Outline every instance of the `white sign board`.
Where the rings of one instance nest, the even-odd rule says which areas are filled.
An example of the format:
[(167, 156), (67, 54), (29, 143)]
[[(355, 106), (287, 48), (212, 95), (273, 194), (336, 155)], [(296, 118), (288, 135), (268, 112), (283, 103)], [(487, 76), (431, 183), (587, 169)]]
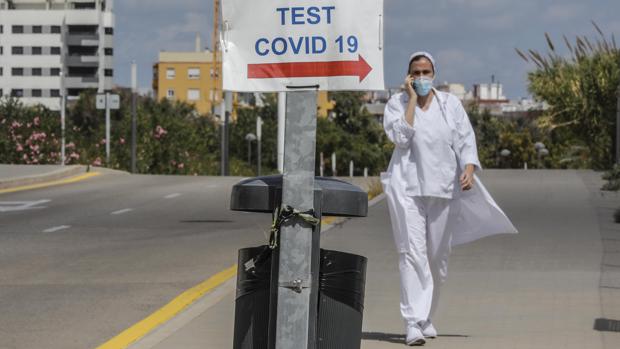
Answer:
[(222, 8), (223, 25), (221, 41), (223, 57), (223, 90), (265, 92), (290, 90), (304, 85), (308, 89), (333, 90), (384, 90), (383, 61), (383, 0), (224, 0)]
[(105, 109), (106, 107), (106, 95), (104, 94), (97, 94), (96, 97), (96, 108), (99, 109)]
[[(107, 95), (108, 97), (107, 102), (109, 109), (115, 110), (120, 108), (120, 96), (116, 94), (109, 94)], [(96, 97), (96, 108), (99, 109), (106, 109), (106, 98), (106, 94), (97, 94)]]

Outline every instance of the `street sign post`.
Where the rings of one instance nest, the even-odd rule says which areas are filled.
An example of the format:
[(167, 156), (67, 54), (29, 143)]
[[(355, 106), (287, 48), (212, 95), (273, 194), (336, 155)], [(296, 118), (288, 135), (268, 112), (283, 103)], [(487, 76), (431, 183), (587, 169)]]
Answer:
[(383, 63), (383, 0), (333, 0), (329, 1), (305, 0), (296, 1), (284, 0), (226, 0), (223, 4), (222, 50), (223, 54), (223, 86), (225, 90), (261, 92), (286, 91), (294, 87), (304, 86), (309, 90), (384, 90)]
[[(316, 108), (316, 90), (384, 90), (383, 63), (383, 0), (224, 0), (222, 6), (223, 27), (222, 31), (223, 89), (230, 91), (266, 92), (287, 92), (283, 160), (282, 207), (290, 207), (297, 212), (314, 212), (320, 217), (321, 198), (315, 202), (314, 184), (315, 180)], [(280, 228), (273, 257), (268, 339), (268, 349), (315, 349), (319, 340), (317, 326), (319, 256), (319, 228), (297, 217), (286, 221)], [(261, 130), (257, 121), (258, 140)]]
[(110, 130), (111, 132), (110, 110), (113, 109), (115, 110), (120, 108), (120, 96), (116, 94), (111, 94), (107, 92), (104, 94), (96, 94), (96, 108), (102, 110), (100, 109), (105, 109), (106, 133), (106, 165), (109, 165), (110, 159)]

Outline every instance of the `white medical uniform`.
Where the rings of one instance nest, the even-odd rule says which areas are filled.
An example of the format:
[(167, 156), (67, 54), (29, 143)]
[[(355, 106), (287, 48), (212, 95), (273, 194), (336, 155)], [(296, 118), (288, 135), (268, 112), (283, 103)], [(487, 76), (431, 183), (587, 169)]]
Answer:
[(439, 296), (439, 287), (446, 279), (449, 254), (452, 246), (472, 241), (488, 235), (517, 232), (513, 225), (493, 200), (475, 174), (473, 189), (466, 191), (461, 190), (459, 177), (467, 164), (472, 164), (480, 171), (481, 166), (478, 158), (474, 131), (459, 99), (453, 95), (435, 90), (435, 95), (427, 112), (416, 106), (414, 125), (409, 125), (404, 118), (409, 96), (405, 93), (397, 93), (387, 103), (384, 115), (384, 128), (389, 139), (396, 145), (387, 171), (381, 174), (381, 178), (389, 208), (394, 238), (399, 255), (399, 268), (401, 276), (401, 313), (407, 326), (429, 320), (435, 311)]

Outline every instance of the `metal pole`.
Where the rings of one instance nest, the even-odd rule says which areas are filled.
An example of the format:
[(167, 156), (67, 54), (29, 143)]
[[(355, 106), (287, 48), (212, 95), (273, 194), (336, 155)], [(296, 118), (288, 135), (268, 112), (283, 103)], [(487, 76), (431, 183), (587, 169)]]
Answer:
[(66, 122), (66, 93), (64, 83), (64, 72), (61, 72), (60, 76), (61, 82), (61, 102), (60, 100), (61, 106), (61, 164), (63, 167), (66, 163), (66, 152), (65, 148), (66, 140), (65, 136)]
[(132, 115), (131, 124), (131, 173), (137, 173), (136, 163), (137, 143), (137, 66), (134, 60), (131, 66), (132, 90), (132, 100), (131, 111)]
[(286, 106), (286, 92), (278, 92), (278, 138), (277, 153), (278, 169), (279, 173), (283, 173), (284, 146), (285, 128)]
[(322, 178), (324, 175), (324, 156), (323, 152), (320, 152), (320, 161), (319, 174)]
[(110, 167), (110, 112), (110, 105), (109, 100), (110, 96), (109, 92), (105, 92), (105, 109), (106, 131), (106, 166)]
[[(310, 304), (316, 304), (311, 297), (312, 276), (312, 259), (313, 249), (313, 227), (299, 218), (292, 218), (282, 225), (279, 247), (279, 261), (275, 345), (276, 349), (308, 349), (310, 343), (315, 343), (316, 319), (312, 318), (316, 313), (312, 311)], [(282, 203), (301, 211), (306, 211), (314, 207), (314, 179), (316, 128), (316, 91), (305, 91), (288, 93), (285, 148), (284, 161), (284, 173), (282, 191)]]
[(616, 124), (616, 164), (620, 164), (620, 85), (619, 85), (616, 93), (617, 99)]
[(248, 142), (248, 166), (251, 166), (251, 140), (246, 141)]
[(332, 176), (337, 176), (336, 158), (336, 154), (334, 151), (331, 156), (332, 168)]
[(262, 128), (262, 126), (263, 122), (261, 117), (257, 117), (256, 124), (257, 146), (257, 175), (261, 177), (261, 167), (262, 163), (261, 150)]
[(354, 163), (351, 159), (350, 163), (349, 170), (350, 177), (353, 177), (354, 171)]
[(224, 125), (225, 123), (224, 132), (224, 136), (225, 141), (224, 145), (225, 163), (224, 169), (225, 171), (224, 175), (227, 176), (229, 175), (229, 127), (230, 119), (233, 108), (232, 92), (227, 90), (224, 94)]
[[(220, 141), (221, 145), (220, 150), (220, 176), (227, 176), (227, 168), (226, 145), (227, 140), (226, 137), (227, 131), (226, 133), (227, 124), (225, 114), (224, 101), (219, 106), (220, 111), (219, 116), (220, 114)], [(216, 106), (211, 106), (215, 110)]]

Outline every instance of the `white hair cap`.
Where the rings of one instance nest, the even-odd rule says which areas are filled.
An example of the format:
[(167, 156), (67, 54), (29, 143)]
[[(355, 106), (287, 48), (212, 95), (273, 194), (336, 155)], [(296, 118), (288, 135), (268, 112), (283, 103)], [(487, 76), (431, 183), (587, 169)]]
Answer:
[(425, 51), (419, 51), (414, 53), (410, 56), (408, 68), (410, 66), (413, 59), (417, 57), (422, 56), (428, 59), (431, 63), (433, 67), (434, 74), (436, 77), (437, 73), (437, 68), (433, 56), (429, 53)]

